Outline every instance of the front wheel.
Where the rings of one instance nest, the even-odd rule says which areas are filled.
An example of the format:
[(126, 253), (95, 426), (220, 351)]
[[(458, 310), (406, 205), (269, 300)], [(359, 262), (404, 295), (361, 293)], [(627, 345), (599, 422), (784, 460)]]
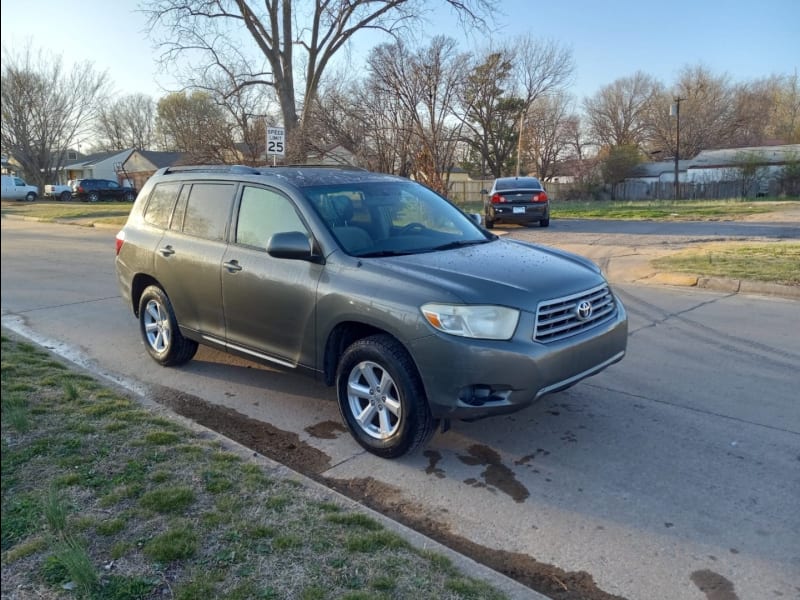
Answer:
[(89, 192), (88, 197), (88, 201), (91, 202), (97, 202), (100, 200), (100, 196), (98, 192)]
[(37, 197), (37, 194), (33, 192), (29, 192), (26, 196), (26, 201), (31, 202), (35, 201)]
[(338, 402), (341, 414), (352, 435), (360, 445), (370, 452), (383, 458), (397, 458), (416, 449), (428, 441), (435, 431), (438, 422), (431, 415), (423, 385), (412, 359), (401, 344), (388, 335), (374, 335), (355, 342), (345, 350), (338, 365), (336, 381)]
[(139, 311), (140, 331), (147, 351), (154, 360), (163, 366), (174, 366), (183, 364), (189, 361), (196, 353), (198, 346), (197, 342), (185, 338), (180, 332), (171, 302), (166, 294), (159, 286), (150, 285), (144, 291), (139, 302)]

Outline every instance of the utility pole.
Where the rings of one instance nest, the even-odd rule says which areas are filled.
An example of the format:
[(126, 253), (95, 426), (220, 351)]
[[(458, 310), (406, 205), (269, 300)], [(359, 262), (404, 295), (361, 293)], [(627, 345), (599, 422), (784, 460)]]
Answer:
[(524, 108), (520, 116), (519, 130), (518, 139), (517, 158), (516, 165), (516, 177), (520, 177), (520, 165), (522, 146), (522, 139), (523, 121), (525, 113)]
[(678, 200), (680, 196), (679, 181), (679, 165), (680, 143), (680, 103), (686, 99), (676, 96), (673, 103), (670, 108), (670, 115), (676, 117), (676, 148), (674, 160), (674, 196), (675, 200)]

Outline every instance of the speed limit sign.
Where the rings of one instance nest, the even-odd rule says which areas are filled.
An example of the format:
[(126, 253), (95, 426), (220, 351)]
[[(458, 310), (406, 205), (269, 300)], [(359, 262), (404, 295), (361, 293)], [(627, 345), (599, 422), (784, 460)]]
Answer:
[(267, 155), (280, 156), (285, 156), (285, 131), (283, 127), (267, 127)]

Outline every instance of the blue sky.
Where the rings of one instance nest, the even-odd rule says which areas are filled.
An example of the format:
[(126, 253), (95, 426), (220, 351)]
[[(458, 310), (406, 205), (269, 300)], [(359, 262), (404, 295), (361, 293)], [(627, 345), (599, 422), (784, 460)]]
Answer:
[[(800, 0), (763, 0), (757, 2), (738, 0), (668, 0), (646, 2), (630, 0), (503, 0), (496, 16), (494, 39), (523, 34), (557, 41), (573, 51), (576, 70), (571, 92), (579, 100), (618, 79), (640, 70), (671, 86), (682, 66), (703, 64), (717, 74), (727, 73), (733, 81), (743, 82), (775, 74), (790, 74), (800, 70)], [(61, 55), (66, 66), (88, 60), (100, 71), (107, 70), (117, 93), (145, 92), (157, 98), (164, 94), (161, 86), (175, 86), (170, 76), (159, 72), (151, 42), (144, 33), (145, 21), (135, 0), (76, 0), (68, 4), (60, 0), (2, 0), (0, 25), (3, 46), (12, 49), (31, 40), (34, 46)], [(462, 41), (465, 50), (483, 48), (489, 33), (465, 38), (449, 9), (435, 10), (424, 31), (430, 35), (444, 33)], [(427, 6), (439, 4), (428, 0)]]

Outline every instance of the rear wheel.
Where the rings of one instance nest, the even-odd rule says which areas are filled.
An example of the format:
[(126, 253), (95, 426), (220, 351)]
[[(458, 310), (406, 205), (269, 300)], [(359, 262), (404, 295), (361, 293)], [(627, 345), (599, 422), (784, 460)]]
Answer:
[(133, 202), (135, 198), (134, 194), (132, 192), (128, 191), (124, 193), (124, 200), (128, 202)]
[(140, 331), (147, 351), (154, 360), (163, 366), (174, 366), (186, 363), (195, 355), (198, 347), (197, 342), (185, 338), (180, 332), (171, 302), (166, 294), (160, 287), (152, 285), (144, 290), (139, 303), (139, 311)]
[(70, 200), (71, 198), (71, 193), (67, 191), (63, 191), (59, 196), (60, 200), (65, 202)]
[(484, 221), (485, 228), (489, 229), (493, 228), (495, 224), (495, 220), (489, 217), (488, 212), (485, 216)]
[(422, 383), (413, 361), (401, 344), (388, 335), (375, 335), (355, 342), (345, 350), (338, 365), (336, 381), (338, 402), (341, 414), (352, 435), (360, 445), (373, 454), (385, 458), (397, 458), (418, 448), (428, 441), (435, 431), (438, 422), (431, 415)]
[(540, 227), (548, 227), (550, 223), (550, 221), (549, 216), (548, 218), (540, 220), (539, 223)]

